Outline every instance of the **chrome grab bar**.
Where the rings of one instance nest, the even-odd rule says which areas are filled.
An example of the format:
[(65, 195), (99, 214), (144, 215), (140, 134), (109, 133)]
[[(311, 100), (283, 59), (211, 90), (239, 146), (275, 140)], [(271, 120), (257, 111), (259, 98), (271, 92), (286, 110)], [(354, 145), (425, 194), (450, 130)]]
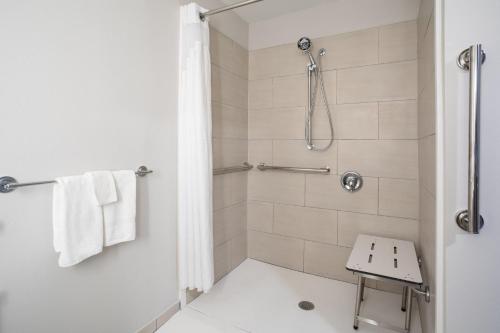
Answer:
[(248, 163), (249, 162), (244, 162), (243, 165), (239, 166), (235, 166), (222, 168), (218, 168), (213, 170), (213, 175), (218, 175), (230, 173), (246, 171), (251, 170), (253, 167), (254, 166)]
[[(3, 176), (5, 177), (0, 177), (0, 193), (7, 193), (11, 192), (20, 187), (40, 185), (56, 183), (56, 180), (51, 180), (32, 182), (18, 183), (16, 179), (12, 177), (8, 176)], [(154, 172), (145, 166), (140, 166), (135, 172), (136, 176), (143, 177), (150, 173)]]
[(330, 169), (328, 166), (323, 168), (310, 168), (296, 167), (274, 166), (270, 166), (263, 163), (260, 163), (257, 167), (260, 171), (264, 171), (268, 170), (275, 171), (281, 171), (295, 173), (319, 174), (330, 174)]
[(470, 233), (478, 234), (484, 223), (484, 221), (480, 214), (479, 207), (479, 181), (480, 123), (480, 94), (481, 66), (485, 59), (485, 53), (483, 52), (481, 44), (471, 46), (467, 49), (461, 52), (457, 60), (457, 64), (461, 69), (469, 71), (469, 128), (468, 167), (468, 209), (458, 212), (456, 216), (456, 222), (460, 228)]

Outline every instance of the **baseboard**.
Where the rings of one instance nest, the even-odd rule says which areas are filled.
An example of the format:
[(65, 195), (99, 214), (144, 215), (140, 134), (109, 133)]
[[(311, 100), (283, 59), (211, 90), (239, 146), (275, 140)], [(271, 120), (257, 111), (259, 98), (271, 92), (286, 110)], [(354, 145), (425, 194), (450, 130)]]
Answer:
[(138, 331), (136, 332), (139, 333), (153, 333), (155, 332), (163, 325), (174, 315), (180, 310), (180, 302), (176, 302), (164, 311), (154, 319)]

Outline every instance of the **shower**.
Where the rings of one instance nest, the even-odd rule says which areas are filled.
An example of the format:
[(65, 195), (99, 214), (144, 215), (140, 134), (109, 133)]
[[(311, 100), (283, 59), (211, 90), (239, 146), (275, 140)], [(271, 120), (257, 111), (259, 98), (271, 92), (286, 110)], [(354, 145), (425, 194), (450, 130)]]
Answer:
[[(315, 59), (311, 52), (312, 42), (308, 37), (303, 37), (298, 40), (297, 44), (298, 48), (304, 52), (309, 57), (309, 63), (306, 68), (308, 81), (308, 99), (305, 120), (305, 139), (308, 150), (319, 151), (323, 151), (328, 149), (332, 145), (334, 138), (334, 134), (332, 117), (327, 98), (319, 61), (326, 53), (325, 49), (321, 48), (318, 53), (318, 63)], [(319, 88), (322, 103), (324, 104), (328, 119), (330, 130), (330, 138), (328, 144), (323, 147), (318, 147), (313, 144), (313, 117), (316, 110), (316, 99)]]

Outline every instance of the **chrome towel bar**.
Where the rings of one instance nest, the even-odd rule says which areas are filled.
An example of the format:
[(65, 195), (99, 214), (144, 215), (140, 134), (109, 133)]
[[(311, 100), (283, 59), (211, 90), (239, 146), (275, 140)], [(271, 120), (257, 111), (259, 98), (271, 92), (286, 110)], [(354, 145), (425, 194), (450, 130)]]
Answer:
[(218, 168), (213, 170), (213, 175), (218, 175), (237, 172), (247, 171), (253, 168), (253, 165), (249, 164), (248, 162), (244, 162), (243, 165), (239, 166), (235, 166), (222, 168)]
[(268, 170), (273, 171), (281, 171), (295, 173), (319, 174), (323, 174), (325, 175), (330, 174), (330, 168), (327, 166), (323, 168), (312, 168), (296, 167), (274, 166), (270, 166), (263, 163), (260, 163), (257, 167), (260, 171), (264, 171)]
[[(20, 187), (32, 186), (39, 185), (56, 183), (56, 181), (52, 180), (33, 182), (18, 183), (16, 179), (12, 177), (8, 176), (3, 176), (5, 177), (0, 177), (0, 193), (7, 193), (11, 192)], [(135, 173), (137, 177), (143, 177), (150, 173), (154, 172), (145, 166), (140, 166)]]
[(480, 94), (481, 68), (482, 64), (485, 60), (485, 54), (480, 43), (471, 46), (460, 53), (457, 61), (458, 65), (461, 69), (469, 71), (469, 127), (468, 136), (469, 140), (468, 155), (468, 208), (457, 213), (456, 218), (456, 222), (460, 228), (470, 233), (478, 234), (484, 223), (483, 219), (480, 214), (479, 205), (479, 166), (480, 160), (479, 156), (480, 150)]

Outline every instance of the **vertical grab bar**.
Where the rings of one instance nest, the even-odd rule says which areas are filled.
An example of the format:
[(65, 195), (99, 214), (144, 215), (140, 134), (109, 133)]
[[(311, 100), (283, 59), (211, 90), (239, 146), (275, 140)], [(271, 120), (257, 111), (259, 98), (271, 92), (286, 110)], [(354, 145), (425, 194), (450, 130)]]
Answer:
[(480, 120), (480, 94), (481, 66), (485, 59), (485, 53), (483, 52), (481, 44), (471, 46), (467, 49), (461, 52), (457, 60), (457, 64), (461, 69), (469, 71), (469, 136), (468, 159), (468, 209), (458, 212), (456, 216), (456, 222), (460, 228), (470, 233), (478, 234), (484, 223), (484, 221), (480, 214), (479, 207), (479, 174)]

